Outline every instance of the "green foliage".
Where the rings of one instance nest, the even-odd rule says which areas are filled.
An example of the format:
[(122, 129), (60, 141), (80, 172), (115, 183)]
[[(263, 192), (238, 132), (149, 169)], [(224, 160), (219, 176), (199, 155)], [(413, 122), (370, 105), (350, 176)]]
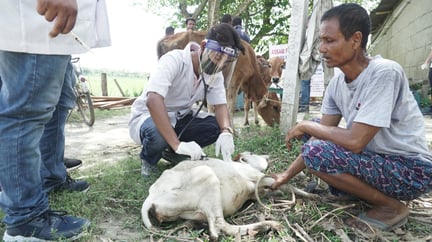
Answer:
[[(135, 97), (139, 96), (144, 89), (147, 84), (148, 79), (148, 75), (144, 74), (134, 74), (128, 75), (120, 73), (117, 71), (107, 72), (107, 88), (108, 96), (114, 96), (121, 97), (123, 92), (125, 97)], [(90, 91), (93, 96), (102, 96), (101, 72), (97, 71), (93, 71), (89, 72), (83, 74), (86, 75), (88, 82)], [(116, 85), (114, 80), (118, 81)], [(120, 88), (117, 85), (118, 84)]]
[[(251, 38), (251, 44), (255, 49), (258, 54), (268, 57), (268, 45), (284, 44), (288, 43), (289, 23), (292, 9), (290, 0), (257, 0), (253, 1), (249, 0), (220, 0), (220, 6), (213, 15), (218, 21), (222, 15), (227, 13), (233, 16), (240, 16), (243, 21), (243, 25)], [(190, 16), (194, 17), (197, 21), (197, 29), (208, 30), (208, 3), (219, 2), (216, 0), (184, 0), (180, 1), (168, 0), (147, 0), (142, 4), (147, 11), (162, 16), (166, 16), (169, 23), (176, 28), (185, 28), (184, 20)], [(378, 0), (342, 0), (338, 1), (334, 1), (334, 5), (352, 2), (357, 3), (365, 7), (369, 11), (376, 7), (380, 1)], [(309, 12), (312, 12), (314, 0), (309, 0)], [(133, 2), (143, 2), (143, 0), (136, 0)]]

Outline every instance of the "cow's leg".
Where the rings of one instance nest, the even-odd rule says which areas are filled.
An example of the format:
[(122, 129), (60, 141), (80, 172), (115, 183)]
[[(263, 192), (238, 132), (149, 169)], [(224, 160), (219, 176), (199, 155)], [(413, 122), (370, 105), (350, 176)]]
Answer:
[(234, 117), (236, 102), (237, 95), (240, 87), (235, 85), (235, 80), (231, 79), (231, 81), (228, 85), (227, 92), (226, 91), (227, 97), (227, 101), (230, 117), (231, 127), (235, 128), (233, 119)]
[(255, 102), (253, 102), (253, 106), (254, 120), (255, 125), (259, 126), (258, 111), (258, 104)]
[(249, 126), (248, 115), (250, 108), (250, 102), (246, 94), (244, 96), (244, 126)]
[(279, 223), (275, 221), (270, 220), (268, 221), (263, 221), (255, 223), (244, 225), (234, 225), (228, 224), (224, 219), (223, 223), (218, 224), (220, 231), (228, 235), (235, 236), (238, 234), (241, 235), (254, 235), (257, 233), (261, 233), (266, 232), (271, 229), (276, 230), (280, 230), (283, 226)]
[[(227, 223), (224, 219), (222, 203), (221, 186), (219, 179), (212, 169), (207, 166), (200, 166), (199, 169), (194, 168), (189, 172), (198, 176), (205, 177), (205, 179), (196, 184), (196, 188), (189, 193), (194, 194), (198, 194), (200, 197), (196, 198), (199, 203), (197, 207), (197, 210), (204, 212), (206, 218), (208, 223), (210, 236), (212, 239), (217, 240), (220, 232), (220, 224)], [(195, 190), (199, 187), (199, 191)]]

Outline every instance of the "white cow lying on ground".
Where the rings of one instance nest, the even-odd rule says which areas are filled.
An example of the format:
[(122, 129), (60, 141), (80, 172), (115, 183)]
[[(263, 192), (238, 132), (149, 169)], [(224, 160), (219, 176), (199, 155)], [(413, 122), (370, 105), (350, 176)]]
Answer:
[[(261, 156), (255, 155), (246, 152), (241, 154), (239, 162), (225, 162), (219, 159), (211, 158), (195, 161), (183, 161), (171, 169), (165, 170), (159, 178), (149, 189), (149, 194), (143, 204), (141, 212), (144, 225), (149, 229), (156, 229), (149, 219), (153, 219), (160, 223), (167, 221), (174, 221), (180, 218), (204, 222), (208, 222), (211, 239), (217, 239), (220, 232), (234, 236), (238, 234), (243, 235), (267, 231), (271, 229), (277, 230), (282, 227), (277, 221), (264, 221), (246, 225), (232, 225), (226, 222), (225, 217), (233, 214), (240, 209), (247, 200), (255, 199), (255, 190), (256, 182), (265, 175), (261, 172), (267, 168), (267, 160)], [(259, 185), (259, 191), (264, 191), (264, 187), (269, 187), (274, 181), (271, 177), (265, 177)]]

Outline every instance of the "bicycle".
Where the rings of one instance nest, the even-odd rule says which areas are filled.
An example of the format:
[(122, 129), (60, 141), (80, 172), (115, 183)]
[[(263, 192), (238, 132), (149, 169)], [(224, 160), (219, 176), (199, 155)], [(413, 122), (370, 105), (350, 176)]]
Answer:
[[(86, 78), (82, 73), (81, 67), (79, 63), (80, 57), (75, 57), (71, 59), (72, 65), (73, 63), (74, 74), (77, 80), (74, 89), (76, 97), (76, 106), (77, 110), (80, 114), (83, 119), (84, 123), (91, 127), (95, 121), (95, 116), (93, 103), (89, 89), (88, 82)], [(68, 114), (70, 115), (73, 110)]]

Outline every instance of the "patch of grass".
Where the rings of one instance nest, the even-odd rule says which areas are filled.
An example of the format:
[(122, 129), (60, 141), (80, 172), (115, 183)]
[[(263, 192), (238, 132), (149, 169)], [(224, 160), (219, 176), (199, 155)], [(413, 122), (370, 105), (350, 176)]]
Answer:
[[(139, 96), (144, 89), (147, 84), (147, 78), (141, 77), (133, 77), (117, 76), (113, 76), (107, 75), (107, 88), (108, 96), (122, 96), (122, 91), (125, 97), (135, 97)], [(93, 96), (102, 96), (102, 83), (100, 74), (95, 74), (87, 76), (89, 88)], [(116, 80), (117, 84), (113, 81)], [(116, 85), (119, 84), (120, 88)]]
[[(59, 193), (50, 195), (50, 203), (53, 209), (67, 210), (72, 215), (88, 218), (93, 222), (89, 235), (80, 241), (145, 241), (149, 240), (176, 241), (209, 241), (209, 235), (206, 226), (202, 228), (184, 228), (182, 221), (164, 224), (164, 229), (161, 234), (150, 232), (142, 225), (140, 209), (150, 187), (160, 174), (155, 174), (144, 180), (140, 175), (140, 163), (137, 151), (129, 158), (114, 164), (101, 164), (85, 170), (80, 169), (73, 171), (72, 177), (78, 177), (90, 181), (91, 187), (87, 193)], [(432, 202), (429, 195), (411, 204), (414, 213), (408, 223), (396, 232), (383, 232), (373, 235), (365, 235), (346, 227), (343, 223), (343, 219), (350, 215), (356, 215), (368, 208), (366, 204), (361, 202), (355, 202), (355, 206), (336, 210), (353, 202), (328, 203), (321, 201), (296, 196), (294, 204), (282, 208), (275, 206), (282, 200), (291, 200), (293, 195), (289, 192), (273, 192), (260, 199), (274, 210), (268, 210), (255, 203), (240, 213), (226, 219), (231, 223), (240, 224), (256, 222), (258, 217), (279, 221), (283, 226), (282, 230), (278, 232), (271, 231), (267, 234), (261, 234), (254, 237), (244, 237), (241, 241), (304, 241), (301, 237), (306, 238), (310, 241), (347, 241), (348, 237), (351, 241), (427, 241), (432, 233), (430, 218), (431, 212), (427, 208)], [(302, 143), (296, 141), (291, 152), (286, 150), (284, 138), (277, 128), (252, 126), (238, 129), (238, 135), (235, 136), (236, 152), (251, 151), (258, 154), (270, 154), (270, 166), (267, 172), (271, 173), (284, 171), (300, 152)], [(305, 176), (298, 176), (289, 183), (302, 189), (311, 178), (307, 171)], [(123, 114), (124, 110), (112, 111), (103, 110), (105, 118), (114, 115)], [(214, 156), (214, 144), (205, 148), (205, 152), (210, 156)], [(172, 166), (167, 163), (159, 162), (158, 166), (161, 171)], [(221, 235), (220, 241), (239, 241), (235, 238)], [(3, 223), (0, 227), (0, 235), (5, 229)], [(0, 212), (0, 219), (5, 215)], [(97, 119), (103, 117), (98, 114)]]

